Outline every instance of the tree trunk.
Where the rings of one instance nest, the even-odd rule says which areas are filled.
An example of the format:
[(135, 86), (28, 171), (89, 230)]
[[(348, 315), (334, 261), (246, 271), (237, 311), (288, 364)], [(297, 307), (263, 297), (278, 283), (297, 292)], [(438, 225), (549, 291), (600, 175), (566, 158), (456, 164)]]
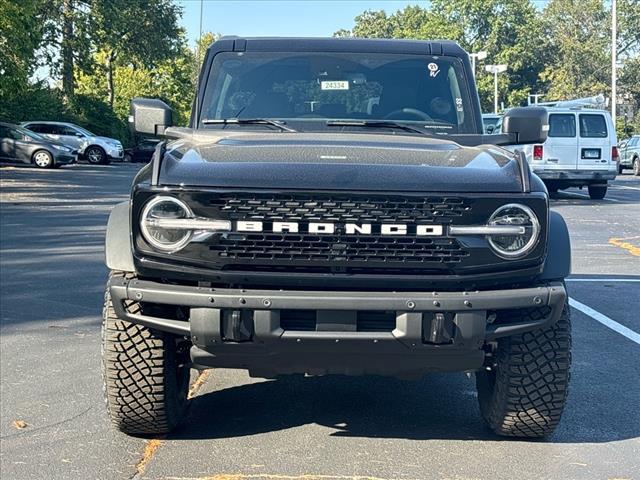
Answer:
[(62, 85), (64, 94), (67, 100), (74, 95), (74, 50), (73, 52), (74, 38), (73, 22), (74, 18), (74, 0), (63, 0), (63, 11), (62, 13), (63, 21), (61, 47), (62, 67)]
[(107, 76), (107, 87), (108, 101), (110, 106), (113, 107), (114, 99), (115, 95), (113, 77), (113, 66), (114, 54), (112, 51), (108, 53), (106, 62)]

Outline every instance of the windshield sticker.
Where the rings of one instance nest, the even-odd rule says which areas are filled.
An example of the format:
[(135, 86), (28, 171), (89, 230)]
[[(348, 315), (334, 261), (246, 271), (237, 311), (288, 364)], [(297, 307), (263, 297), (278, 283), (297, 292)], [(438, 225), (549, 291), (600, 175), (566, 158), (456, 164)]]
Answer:
[(347, 81), (321, 81), (321, 90), (349, 90), (349, 82)]
[(456, 104), (456, 110), (459, 112), (463, 112), (463, 102), (461, 98), (456, 98), (455, 102)]
[(430, 77), (436, 77), (440, 72), (438, 65), (435, 63), (432, 62), (428, 64), (428, 68), (430, 72)]

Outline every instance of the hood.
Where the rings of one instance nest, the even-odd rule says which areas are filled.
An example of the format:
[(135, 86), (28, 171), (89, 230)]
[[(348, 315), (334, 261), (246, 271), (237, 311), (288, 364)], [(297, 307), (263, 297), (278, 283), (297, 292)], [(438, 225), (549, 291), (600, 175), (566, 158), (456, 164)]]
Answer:
[(120, 144), (122, 143), (118, 140), (113, 138), (101, 136), (97, 136), (93, 138), (95, 138), (100, 140), (106, 143), (111, 144)]
[(390, 191), (473, 192), (522, 192), (522, 179), (518, 165), (512, 153), (495, 146), (464, 147), (445, 139), (386, 134), (268, 133), (233, 133), (216, 131), (197, 133), (169, 144), (162, 162), (158, 182), (162, 185), (184, 185), (205, 187)]

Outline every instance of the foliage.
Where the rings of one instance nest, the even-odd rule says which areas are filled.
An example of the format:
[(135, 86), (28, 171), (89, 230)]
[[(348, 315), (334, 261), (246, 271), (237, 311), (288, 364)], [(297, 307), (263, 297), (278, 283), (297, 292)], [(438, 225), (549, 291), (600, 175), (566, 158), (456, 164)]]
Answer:
[[(161, 98), (174, 108), (176, 124), (186, 124), (193, 96), (197, 68), (195, 54), (187, 47), (183, 31), (177, 26), (181, 10), (170, 0), (4, 0), (0, 0), (0, 23), (2, 30), (0, 41), (0, 120), (18, 122), (31, 119), (64, 120), (78, 123), (97, 133), (128, 140), (127, 119), (131, 97), (148, 96)], [(37, 71), (40, 77), (43, 68), (50, 75), (49, 82), (33, 80)], [(210, 41), (214, 36), (210, 34), (204, 41)]]
[[(565, 99), (594, 95), (600, 93), (610, 94), (610, 30), (611, 20), (610, 3), (603, 0), (551, 0), (544, 9), (536, 8), (532, 0), (432, 0), (428, 7), (410, 6), (391, 14), (383, 11), (366, 11), (356, 17), (354, 29), (337, 31), (334, 35), (341, 37), (448, 39), (457, 41), (469, 52), (485, 51), (489, 54), (485, 63), (508, 65), (508, 72), (499, 76), (499, 90), (506, 106), (526, 105), (528, 95), (534, 93), (545, 94), (544, 100)], [(617, 52), (629, 62), (637, 60), (640, 53), (640, 0), (618, 0), (619, 39)], [(483, 62), (478, 62), (476, 80), (484, 111), (491, 111), (493, 102), (493, 76), (485, 72)], [(620, 76), (619, 91), (631, 93), (640, 102), (637, 91), (640, 84), (636, 70), (630, 67)]]
[(28, 86), (28, 82), (36, 67), (34, 60), (35, 53), (42, 41), (44, 30), (42, 26), (45, 8), (43, 0), (25, 0), (18, 2), (11, 0), (0, 0), (0, 74), (2, 78), (0, 85), (0, 99), (3, 103), (21, 95)]

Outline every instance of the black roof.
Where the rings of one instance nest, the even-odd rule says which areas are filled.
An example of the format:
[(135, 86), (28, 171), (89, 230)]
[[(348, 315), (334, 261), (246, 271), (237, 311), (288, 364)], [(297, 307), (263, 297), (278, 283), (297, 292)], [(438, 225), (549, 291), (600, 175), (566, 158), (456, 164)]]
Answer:
[(466, 57), (467, 53), (455, 42), (448, 40), (435, 40), (431, 41), (421, 40), (389, 39), (330, 38), (248, 37), (225, 36), (213, 44), (218, 51), (265, 51), (302, 52), (306, 51), (331, 52), (382, 53), (427, 54)]

